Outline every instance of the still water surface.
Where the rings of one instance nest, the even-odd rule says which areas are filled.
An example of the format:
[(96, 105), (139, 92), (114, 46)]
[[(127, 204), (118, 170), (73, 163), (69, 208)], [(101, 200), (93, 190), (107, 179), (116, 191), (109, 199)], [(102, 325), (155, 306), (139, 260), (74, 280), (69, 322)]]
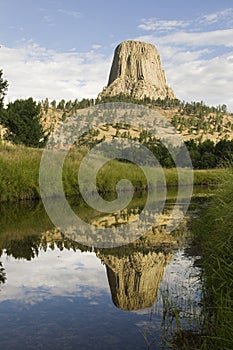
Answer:
[[(191, 313), (193, 306), (197, 311), (201, 296), (200, 291), (201, 287), (199, 279), (198, 254), (192, 247), (189, 226), (185, 219), (176, 231), (169, 235), (165, 234), (166, 218), (174, 203), (172, 196), (164, 209), (164, 217), (151, 234), (127, 246), (109, 249), (92, 249), (71, 241), (55, 229), (48, 218), (41, 202), (16, 205), (1, 205), (0, 229), (0, 329), (1, 349), (17, 350), (26, 349), (107, 349), (165, 349), (164, 336), (168, 333), (165, 310), (166, 296), (175, 301), (179, 307), (179, 315), (182, 320), (188, 307)], [(192, 218), (197, 217), (203, 201), (202, 196), (193, 198), (188, 215)], [(143, 198), (137, 198), (124, 217), (129, 221), (137, 212)], [(92, 212), (88, 213), (82, 205), (75, 210), (84, 211), (89, 220), (96, 223), (103, 222), (103, 218)], [(113, 216), (105, 216), (104, 220), (113, 223)]]

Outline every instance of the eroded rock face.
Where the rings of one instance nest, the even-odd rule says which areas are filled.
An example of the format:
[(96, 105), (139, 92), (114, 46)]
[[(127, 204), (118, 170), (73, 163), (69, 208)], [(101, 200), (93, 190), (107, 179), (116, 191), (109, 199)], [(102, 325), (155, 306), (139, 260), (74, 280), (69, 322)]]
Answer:
[(176, 98), (174, 93), (171, 88), (168, 87), (166, 80), (165, 74), (163, 70), (158, 52), (155, 46), (147, 43), (135, 41), (127, 41), (122, 43), (116, 48), (109, 78), (108, 85), (99, 96), (100, 100), (104, 96), (114, 96), (120, 94), (130, 95), (137, 99), (142, 99), (147, 96), (151, 99), (157, 99), (159, 98), (164, 99), (168, 97), (172, 99)]

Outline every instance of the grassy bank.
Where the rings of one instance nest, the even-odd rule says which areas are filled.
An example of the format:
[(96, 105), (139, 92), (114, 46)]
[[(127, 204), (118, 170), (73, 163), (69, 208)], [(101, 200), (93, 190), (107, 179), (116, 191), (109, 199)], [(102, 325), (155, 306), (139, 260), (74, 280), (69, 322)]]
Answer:
[(203, 284), (204, 292), (204, 304), (203, 308), (204, 322), (203, 349), (210, 349), (214, 350), (225, 349), (232, 349), (233, 347), (233, 251), (233, 171), (228, 177), (228, 179), (217, 191), (210, 206), (195, 228), (196, 234), (199, 239), (202, 250)]
[[(0, 146), (0, 202), (26, 200), (40, 198), (39, 183), (39, 170), (42, 151), (43, 150), (16, 146)], [(140, 191), (147, 189), (147, 181), (142, 171), (136, 165), (113, 160), (104, 166), (99, 173), (97, 181), (97, 186), (101, 194), (114, 192), (116, 184), (121, 178), (126, 178), (132, 182), (136, 190)], [(81, 152), (70, 151), (68, 155), (65, 164), (63, 173), (64, 177), (64, 187), (67, 196), (80, 195), (78, 185), (77, 170), (85, 150)], [(215, 185), (222, 182), (227, 170), (223, 169), (216, 169), (212, 170), (194, 170), (194, 185)], [(178, 180), (177, 170), (173, 169), (163, 169), (168, 187), (173, 187), (177, 186)], [(182, 176), (185, 178), (185, 170)]]
[(38, 171), (40, 163), (41, 154), (42, 150), (23, 147), (9, 146), (0, 146), (0, 202), (9, 201), (27, 200), (32, 199), (39, 198), (39, 192)]

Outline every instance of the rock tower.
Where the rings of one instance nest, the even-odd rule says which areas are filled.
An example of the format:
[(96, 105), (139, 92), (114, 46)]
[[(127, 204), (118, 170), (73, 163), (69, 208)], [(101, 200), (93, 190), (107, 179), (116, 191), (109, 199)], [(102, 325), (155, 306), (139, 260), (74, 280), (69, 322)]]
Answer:
[(159, 98), (164, 99), (167, 97), (174, 100), (176, 97), (172, 89), (168, 87), (166, 80), (165, 74), (162, 68), (160, 57), (156, 48), (154, 45), (137, 41), (125, 41), (118, 45), (115, 51), (107, 87), (98, 96), (100, 99), (105, 96), (114, 96), (120, 94), (120, 93), (131, 96), (137, 99), (142, 99), (147, 96), (151, 99), (157, 99)]

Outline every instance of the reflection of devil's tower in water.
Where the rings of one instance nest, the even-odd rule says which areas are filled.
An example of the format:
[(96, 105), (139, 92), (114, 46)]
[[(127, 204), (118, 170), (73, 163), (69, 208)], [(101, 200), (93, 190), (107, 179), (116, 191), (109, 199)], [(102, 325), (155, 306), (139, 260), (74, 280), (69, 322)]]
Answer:
[(166, 267), (172, 260), (174, 249), (177, 249), (184, 236), (187, 231), (186, 222), (179, 226), (179, 233), (167, 234), (165, 228), (170, 216), (171, 209), (167, 205), (166, 210), (161, 216), (156, 225), (149, 231), (144, 234), (143, 238), (137, 240), (133, 243), (120, 247), (111, 249), (107, 251), (103, 250), (96, 252), (97, 255), (106, 266), (107, 274), (108, 279), (112, 296), (113, 302), (119, 309), (131, 311), (151, 307), (155, 301), (164, 273)]
[(118, 257), (111, 255), (103, 255), (99, 256), (106, 266), (108, 279), (114, 304), (119, 308), (123, 310), (136, 310), (151, 307), (155, 300), (156, 299), (158, 290), (163, 277), (164, 271), (167, 264), (171, 261), (172, 255), (171, 253), (166, 255), (161, 252), (149, 252), (146, 254), (137, 251), (127, 255), (129, 256)]

